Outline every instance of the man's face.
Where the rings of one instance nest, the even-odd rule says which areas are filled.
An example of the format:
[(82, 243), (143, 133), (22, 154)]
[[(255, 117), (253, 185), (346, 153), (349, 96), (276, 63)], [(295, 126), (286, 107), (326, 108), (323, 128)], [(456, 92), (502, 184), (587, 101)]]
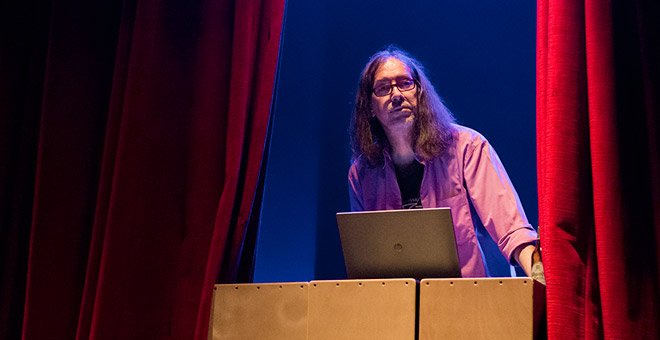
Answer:
[[(371, 105), (373, 115), (379, 120), (386, 132), (390, 133), (402, 129), (407, 130), (412, 127), (417, 110), (417, 86), (413, 83), (410, 89), (413, 78), (410, 70), (404, 63), (397, 59), (390, 57), (376, 70), (373, 88), (377, 90), (372, 92)], [(390, 94), (385, 94), (390, 90)]]

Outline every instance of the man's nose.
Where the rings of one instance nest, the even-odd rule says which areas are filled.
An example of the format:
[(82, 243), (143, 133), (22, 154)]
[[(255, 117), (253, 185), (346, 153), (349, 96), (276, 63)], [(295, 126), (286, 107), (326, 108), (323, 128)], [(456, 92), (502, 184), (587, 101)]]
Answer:
[(398, 86), (393, 84), (392, 87), (392, 95), (394, 96), (399, 95), (397, 96), (402, 96), (402, 93)]
[(403, 96), (398, 87), (394, 87), (392, 91), (391, 100), (393, 103), (394, 104), (401, 104), (403, 101)]

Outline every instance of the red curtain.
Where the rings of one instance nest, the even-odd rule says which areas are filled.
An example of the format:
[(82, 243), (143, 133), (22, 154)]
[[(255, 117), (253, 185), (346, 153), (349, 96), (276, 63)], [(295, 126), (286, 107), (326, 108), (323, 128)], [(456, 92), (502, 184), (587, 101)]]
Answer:
[(660, 335), (659, 263), (660, 255), (660, 167), (658, 116), (660, 112), (660, 7), (655, 1), (603, 1), (599, 0), (569, 1), (538, 0), (537, 72), (537, 100), (538, 174), (541, 235), (547, 282), (548, 331), (550, 339), (584, 338), (589, 339), (657, 339)]
[(231, 282), (236, 278), (246, 225), (255, 193), (271, 105), (285, 0), (179, 0), (4, 2), (0, 7), (0, 212), (0, 299), (0, 338), (49, 339), (206, 339), (212, 286), (216, 281)]

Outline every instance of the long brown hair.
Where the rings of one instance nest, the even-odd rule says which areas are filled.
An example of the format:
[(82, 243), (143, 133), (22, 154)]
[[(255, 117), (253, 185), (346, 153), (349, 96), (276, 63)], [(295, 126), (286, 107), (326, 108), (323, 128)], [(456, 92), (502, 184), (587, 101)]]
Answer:
[(371, 99), (376, 71), (388, 58), (394, 58), (402, 62), (410, 69), (417, 88), (417, 112), (413, 129), (414, 149), (417, 156), (423, 160), (428, 160), (441, 154), (450, 144), (453, 138), (453, 124), (455, 120), (452, 114), (445, 106), (429, 80), (424, 73), (421, 64), (407, 53), (395, 47), (391, 46), (374, 54), (364, 68), (360, 78), (350, 128), (351, 143), (354, 160), (361, 156), (367, 159), (371, 165), (383, 164), (383, 150), (389, 147), (389, 142), (379, 121), (372, 114)]

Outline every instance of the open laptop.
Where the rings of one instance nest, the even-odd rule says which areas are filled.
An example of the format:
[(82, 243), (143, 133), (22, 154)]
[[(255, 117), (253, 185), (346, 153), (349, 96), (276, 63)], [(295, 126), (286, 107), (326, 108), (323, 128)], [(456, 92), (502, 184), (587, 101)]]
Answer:
[(341, 212), (336, 214), (348, 279), (389, 278), (413, 278), (417, 279), (434, 278), (461, 277), (454, 231), (451, 215), (449, 208), (429, 208), (423, 209), (350, 212)]

